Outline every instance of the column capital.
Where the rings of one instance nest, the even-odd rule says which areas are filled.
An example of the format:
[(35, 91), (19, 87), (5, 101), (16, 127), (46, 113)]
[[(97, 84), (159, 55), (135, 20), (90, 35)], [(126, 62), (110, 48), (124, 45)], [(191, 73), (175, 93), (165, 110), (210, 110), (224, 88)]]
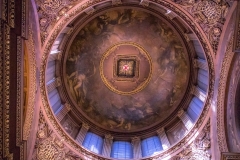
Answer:
[(66, 106), (67, 111), (70, 111), (71, 109), (71, 105), (69, 103), (65, 103), (64, 106), (65, 108)]
[(157, 131), (158, 135), (159, 134), (163, 132), (165, 132), (165, 130), (162, 126), (162, 128), (159, 128)]
[(57, 60), (61, 60), (62, 56), (62, 51), (60, 49), (57, 54)]
[(90, 128), (88, 124), (86, 123), (82, 123), (82, 127), (83, 127), (88, 130)]
[(136, 136), (131, 138), (132, 142), (134, 142), (141, 141), (140, 137)]
[(177, 115), (179, 118), (183, 115), (185, 111), (182, 109), (180, 109), (177, 114)]
[(57, 87), (60, 86), (61, 86), (61, 81), (60, 77), (57, 77), (56, 79)]
[(105, 134), (105, 139), (108, 139), (113, 140), (113, 136), (110, 134)]

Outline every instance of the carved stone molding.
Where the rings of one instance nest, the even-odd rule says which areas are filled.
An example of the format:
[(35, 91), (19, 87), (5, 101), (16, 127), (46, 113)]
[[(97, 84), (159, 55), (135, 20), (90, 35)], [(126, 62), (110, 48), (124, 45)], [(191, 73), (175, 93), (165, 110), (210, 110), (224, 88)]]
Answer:
[(239, 160), (240, 158), (240, 154), (238, 153), (237, 153), (223, 152), (221, 155), (221, 160)]
[(9, 26), (5, 24), (4, 27), (4, 36), (3, 34), (4, 40), (5, 42), (3, 46), (4, 50), (4, 58), (3, 65), (4, 71), (3, 70), (4, 83), (3, 88), (4, 96), (3, 94), (4, 99), (3, 104), (3, 142), (3, 153), (4, 157), (8, 157), (10, 154), (9, 144), (10, 138), (9, 140), (10, 122), (10, 82), (10, 46), (10, 28)]
[[(3, 51), (3, 41), (4, 43), (3, 37), (4, 33), (3, 35), (3, 25), (0, 21), (0, 104), (3, 104), (3, 53), (2, 55)], [(0, 131), (2, 134), (3, 130), (2, 130), (3, 128), (3, 106), (1, 106), (0, 109)], [(4, 144), (0, 143), (0, 151), (4, 150), (3, 149), (3, 145)], [(1, 134), (0, 133), (0, 137), (1, 141), (3, 139), (3, 135)], [(4, 156), (3, 155), (1, 151), (0, 153), (0, 157)]]
[(225, 107), (224, 101), (227, 79), (228, 74), (230, 67), (231, 62), (234, 54), (233, 54), (231, 49), (232, 47), (233, 42), (233, 38), (232, 37), (230, 41), (229, 41), (227, 49), (225, 55), (222, 65), (222, 69), (221, 69), (219, 85), (218, 89), (217, 106), (217, 124), (218, 138), (219, 148), (221, 152), (228, 152), (228, 149), (226, 140), (225, 129), (226, 129), (224, 119), (226, 113), (224, 111), (224, 105)]

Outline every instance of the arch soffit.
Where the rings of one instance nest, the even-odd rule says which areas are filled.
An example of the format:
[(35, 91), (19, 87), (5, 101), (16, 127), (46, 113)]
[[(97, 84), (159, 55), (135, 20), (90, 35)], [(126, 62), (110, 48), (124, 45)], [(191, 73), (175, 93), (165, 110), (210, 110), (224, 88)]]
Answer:
[[(218, 87), (216, 93), (215, 92), (216, 98), (216, 108), (215, 106), (217, 113), (217, 138), (219, 146), (219, 151), (222, 152), (228, 152), (229, 150), (227, 143), (227, 136), (225, 132), (227, 123), (225, 117), (226, 119), (226, 114), (225, 110), (226, 110), (227, 97), (226, 92), (228, 87), (227, 83), (232, 81), (228, 78), (231, 78), (230, 71), (231, 66), (233, 61), (234, 53), (232, 52), (233, 42), (233, 34), (234, 20), (232, 19), (234, 16), (234, 11), (236, 8), (237, 3), (235, 2), (232, 6), (232, 7), (228, 14), (226, 22), (223, 28), (223, 34), (221, 35), (220, 44), (218, 50), (217, 58), (216, 62), (215, 71), (220, 74), (219, 75), (219, 82), (217, 82), (216, 86)], [(218, 72), (217, 68), (220, 68)]]

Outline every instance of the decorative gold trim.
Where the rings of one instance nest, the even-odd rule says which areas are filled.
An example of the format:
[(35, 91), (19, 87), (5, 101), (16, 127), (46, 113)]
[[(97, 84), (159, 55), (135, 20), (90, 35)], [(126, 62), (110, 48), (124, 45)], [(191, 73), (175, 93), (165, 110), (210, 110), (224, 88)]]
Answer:
[[(140, 45), (136, 43), (132, 42), (121, 42), (112, 46), (108, 49), (107, 50), (103, 55), (100, 62), (100, 75), (102, 80), (107, 87), (112, 91), (118, 94), (125, 95), (129, 95), (134, 94), (139, 92), (146, 87), (149, 82), (150, 82), (152, 75), (152, 61), (150, 56), (148, 52)], [(150, 66), (150, 70), (148, 78), (141, 84), (135, 89), (133, 91), (125, 92), (118, 90), (111, 85), (108, 81), (106, 77), (104, 76), (103, 69), (104, 60), (107, 58), (110, 53), (116, 49), (118, 49), (116, 48), (123, 45), (126, 45), (133, 46), (137, 48), (141, 51), (141, 53), (145, 54), (146, 57), (149, 62)]]
[[(1, 20), (0, 22), (0, 139), (3, 140), (3, 133), (2, 135), (3, 129), (3, 26)], [(3, 157), (3, 152), (2, 154), (3, 147), (3, 143), (0, 143), (0, 157)]]
[(19, 146), (21, 145), (22, 135), (22, 111), (21, 111), (23, 106), (22, 103), (22, 92), (21, 87), (22, 89), (22, 77), (23, 73), (22, 66), (23, 66), (22, 61), (23, 47), (22, 40), (20, 36), (18, 36), (17, 39), (17, 98), (16, 115), (16, 145)]
[(7, 19), (7, 0), (2, 0), (1, 13), (1, 18), (6, 21)]
[(10, 86), (10, 47), (10, 28), (9, 26), (5, 24), (4, 27), (4, 42), (5, 40), (4, 47), (4, 78), (5, 82), (3, 87), (4, 89), (4, 93), (3, 118), (4, 127), (3, 130), (3, 136), (4, 152), (3, 150), (4, 157), (10, 155), (9, 145), (10, 141), (9, 137), (10, 125)]
[(9, 8), (8, 6), (9, 12), (8, 18), (9, 24), (11, 27), (12, 28), (16, 27), (15, 26), (15, 0), (11, 0), (7, 2), (9, 2)]

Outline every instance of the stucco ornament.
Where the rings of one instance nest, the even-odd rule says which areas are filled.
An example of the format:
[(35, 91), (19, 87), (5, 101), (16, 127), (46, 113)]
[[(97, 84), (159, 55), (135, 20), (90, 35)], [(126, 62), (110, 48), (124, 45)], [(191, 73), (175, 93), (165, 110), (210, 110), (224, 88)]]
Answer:
[(59, 9), (62, 4), (62, 1), (60, 0), (44, 0), (41, 6), (42, 8), (46, 13), (53, 14)]
[(64, 140), (62, 139), (57, 138), (53, 131), (52, 130), (48, 125), (42, 112), (40, 112), (39, 121), (38, 127), (37, 136), (35, 147), (36, 147), (35, 150), (33, 154), (33, 159), (44, 160), (63, 160), (61, 159), (68, 160), (78, 160), (81, 158), (75, 154), (64, 145)]
[(210, 139), (210, 123), (208, 122), (201, 133), (199, 135), (191, 144), (178, 155), (180, 158), (180, 160), (211, 160), (211, 156), (209, 152), (211, 146)]
[(42, 43), (43, 43), (51, 30), (53, 25), (51, 24), (55, 24), (62, 16), (67, 16), (67, 11), (73, 7), (77, 0), (36, 0), (36, 2), (38, 5), (37, 9), (38, 9), (39, 20), (41, 32), (41, 39)]
[(216, 53), (223, 26), (225, 21), (225, 18), (232, 3), (231, 1), (223, 0), (222, 1), (218, 0), (204, 0), (200, 1), (192, 0), (176, 0), (176, 3), (183, 6), (194, 18), (196, 22), (200, 25), (205, 32), (210, 42), (215, 53)]

